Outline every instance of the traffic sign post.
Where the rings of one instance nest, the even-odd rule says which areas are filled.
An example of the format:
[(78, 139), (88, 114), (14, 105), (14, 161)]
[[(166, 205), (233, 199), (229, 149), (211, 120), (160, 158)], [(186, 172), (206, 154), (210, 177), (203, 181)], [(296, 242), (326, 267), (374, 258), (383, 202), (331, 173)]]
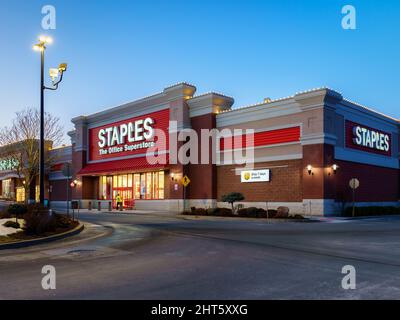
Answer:
[(355, 215), (355, 190), (359, 187), (360, 183), (358, 179), (357, 178), (353, 178), (349, 181), (349, 185), (352, 190), (352, 197), (353, 203), (352, 214), (353, 218)]
[(183, 199), (184, 197), (183, 202), (184, 200), (183, 207), (183, 211), (187, 210), (186, 209), (186, 189), (187, 187), (190, 183), (191, 182), (188, 176), (186, 175), (183, 177), (181, 182), (184, 188), (183, 193)]
[(182, 185), (186, 188), (190, 183), (191, 182), (188, 176), (186, 174), (182, 179)]
[(62, 166), (62, 171), (63, 175), (67, 178), (67, 194), (67, 216), (69, 217), (69, 197), (70, 182), (69, 182), (72, 175), (71, 168), (71, 163), (67, 162)]

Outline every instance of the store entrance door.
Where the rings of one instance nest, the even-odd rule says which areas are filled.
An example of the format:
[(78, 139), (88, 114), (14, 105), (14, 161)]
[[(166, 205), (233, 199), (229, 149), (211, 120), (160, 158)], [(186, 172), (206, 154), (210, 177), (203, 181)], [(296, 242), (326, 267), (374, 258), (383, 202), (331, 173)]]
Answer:
[(119, 194), (121, 196), (124, 208), (133, 208), (133, 193), (132, 188), (113, 188), (113, 208), (116, 208), (117, 205), (116, 200), (117, 194)]

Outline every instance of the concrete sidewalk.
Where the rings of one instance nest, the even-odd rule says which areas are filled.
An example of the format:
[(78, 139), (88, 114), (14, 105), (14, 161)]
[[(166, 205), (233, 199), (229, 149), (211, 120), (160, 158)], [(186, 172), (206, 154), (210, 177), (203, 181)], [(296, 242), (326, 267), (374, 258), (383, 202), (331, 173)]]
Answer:
[[(122, 211), (118, 210), (114, 210), (110, 211), (105, 209), (100, 211), (96, 209), (88, 210), (90, 209), (80, 209), (78, 210), (74, 210), (75, 214), (83, 213), (96, 214), (102, 213), (111, 214), (119, 214), (146, 215), (150, 215), (171, 216), (175, 216), (180, 215), (176, 212), (164, 211), (141, 210), (124, 210)], [(68, 211), (65, 209), (56, 209), (53, 211), (65, 213)], [(73, 211), (71, 208), (68, 212), (72, 215)]]

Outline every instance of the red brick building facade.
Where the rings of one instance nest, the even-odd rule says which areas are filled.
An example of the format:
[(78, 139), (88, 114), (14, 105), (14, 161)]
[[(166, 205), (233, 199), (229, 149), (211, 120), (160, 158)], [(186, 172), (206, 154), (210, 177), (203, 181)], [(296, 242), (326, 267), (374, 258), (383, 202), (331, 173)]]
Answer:
[[(293, 213), (320, 214), (339, 214), (343, 207), (353, 199), (349, 179), (358, 178), (360, 185), (356, 192), (356, 205), (398, 205), (399, 191), (399, 126), (398, 121), (343, 98), (338, 92), (325, 88), (302, 92), (286, 98), (274, 100), (267, 99), (262, 103), (240, 108), (232, 108), (234, 99), (218, 93), (195, 95), (196, 87), (185, 82), (166, 88), (161, 92), (145, 98), (90, 115), (72, 119), (75, 129), (69, 133), (72, 142), (70, 158), (78, 184), (72, 194), (72, 199), (79, 201), (81, 207), (114, 204), (117, 193), (123, 197), (124, 206), (145, 209), (172, 211), (182, 211), (184, 206), (211, 207), (228, 205), (221, 202), (221, 197), (228, 192), (241, 192), (245, 196), (244, 205), (274, 208), (283, 205), (288, 206)], [(55, 179), (51, 178), (53, 206), (61, 206), (65, 201), (65, 193), (61, 191), (65, 181)], [(197, 158), (197, 163), (174, 162), (180, 149), (190, 159)], [(251, 154), (246, 167), (236, 161), (235, 154)], [(188, 176), (191, 182), (186, 189), (181, 184), (183, 176)], [(149, 164), (148, 154), (165, 160)], [(199, 146), (202, 142), (211, 145), (216, 144), (205, 152)], [(157, 145), (160, 139), (165, 139), (163, 148), (154, 149), (152, 143)], [(164, 138), (155, 134), (158, 130), (167, 133)], [(232, 136), (225, 136), (222, 132), (231, 132)], [(210, 130), (208, 135), (202, 133), (206, 129)], [(238, 141), (245, 144), (237, 145)]]

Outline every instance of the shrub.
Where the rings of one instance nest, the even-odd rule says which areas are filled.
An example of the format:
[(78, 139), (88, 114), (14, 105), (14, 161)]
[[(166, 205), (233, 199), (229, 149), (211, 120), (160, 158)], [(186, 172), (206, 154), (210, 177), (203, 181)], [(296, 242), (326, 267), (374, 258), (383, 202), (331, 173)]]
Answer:
[(207, 214), (207, 210), (203, 208), (190, 207), (190, 212), (192, 215), (201, 216), (206, 216)]
[(181, 214), (187, 215), (191, 215), (208, 216), (233, 216), (232, 211), (231, 209), (227, 208), (208, 208), (206, 209), (202, 208), (198, 208), (192, 207), (190, 212), (186, 211)]
[(60, 214), (54, 214), (56, 226), (56, 228), (61, 228), (63, 229), (71, 227), (73, 224), (73, 220), (68, 217), (64, 215)]
[(256, 217), (261, 218), (267, 218), (267, 211), (265, 209), (261, 208), (257, 208)]
[(211, 215), (211, 216), (219, 214), (218, 213), (218, 208), (209, 208), (205, 211), (207, 211), (207, 215)]
[(57, 221), (55, 215), (50, 215), (47, 209), (40, 205), (33, 205), (28, 207), (28, 212), (24, 216), (25, 222), (24, 229), (27, 234), (36, 235), (40, 235), (47, 232), (51, 232), (56, 230), (57, 226)]
[(16, 219), (15, 223), (16, 222), (17, 222), (18, 217), (26, 213), (27, 211), (27, 206), (23, 204), (12, 204), (7, 207), (6, 212), (4, 212), (1, 216), (1, 218), (10, 218), (14, 216)]
[(251, 207), (247, 208), (247, 216), (250, 217), (257, 217), (257, 215), (258, 209), (255, 207)]
[(20, 204), (12, 204), (8, 206), (7, 211), (9, 214), (19, 216), (24, 214), (27, 213), (28, 209), (26, 205)]
[(192, 213), (196, 215), (203, 216), (207, 215), (207, 210), (203, 208), (195, 208), (195, 209)]
[(18, 229), (20, 228), (20, 224), (18, 222), (12, 221), (8, 221), (2, 225), (5, 227), (9, 228), (13, 228)]
[(244, 200), (245, 198), (243, 195), (243, 194), (236, 192), (232, 192), (230, 193), (222, 196), (222, 201), (231, 204), (232, 208), (232, 213), (234, 210), (234, 206), (233, 206), (235, 202)]
[(273, 209), (268, 209), (268, 218), (275, 218), (277, 215), (277, 210)]
[[(238, 215), (242, 217), (259, 218), (267, 218), (267, 212), (265, 209), (253, 207), (247, 207), (249, 208), (244, 208), (239, 210), (238, 213)], [(270, 215), (269, 217), (271, 217)]]
[(289, 216), (289, 208), (287, 207), (282, 206), (277, 208), (277, 215), (274, 217), (279, 218), (288, 218)]
[(249, 207), (247, 208), (239, 209), (238, 211), (238, 215), (242, 217), (257, 217), (258, 215), (258, 209), (255, 207)]
[(227, 217), (233, 216), (233, 213), (231, 209), (227, 208), (218, 208), (217, 213), (216, 211), (216, 215), (220, 216)]

